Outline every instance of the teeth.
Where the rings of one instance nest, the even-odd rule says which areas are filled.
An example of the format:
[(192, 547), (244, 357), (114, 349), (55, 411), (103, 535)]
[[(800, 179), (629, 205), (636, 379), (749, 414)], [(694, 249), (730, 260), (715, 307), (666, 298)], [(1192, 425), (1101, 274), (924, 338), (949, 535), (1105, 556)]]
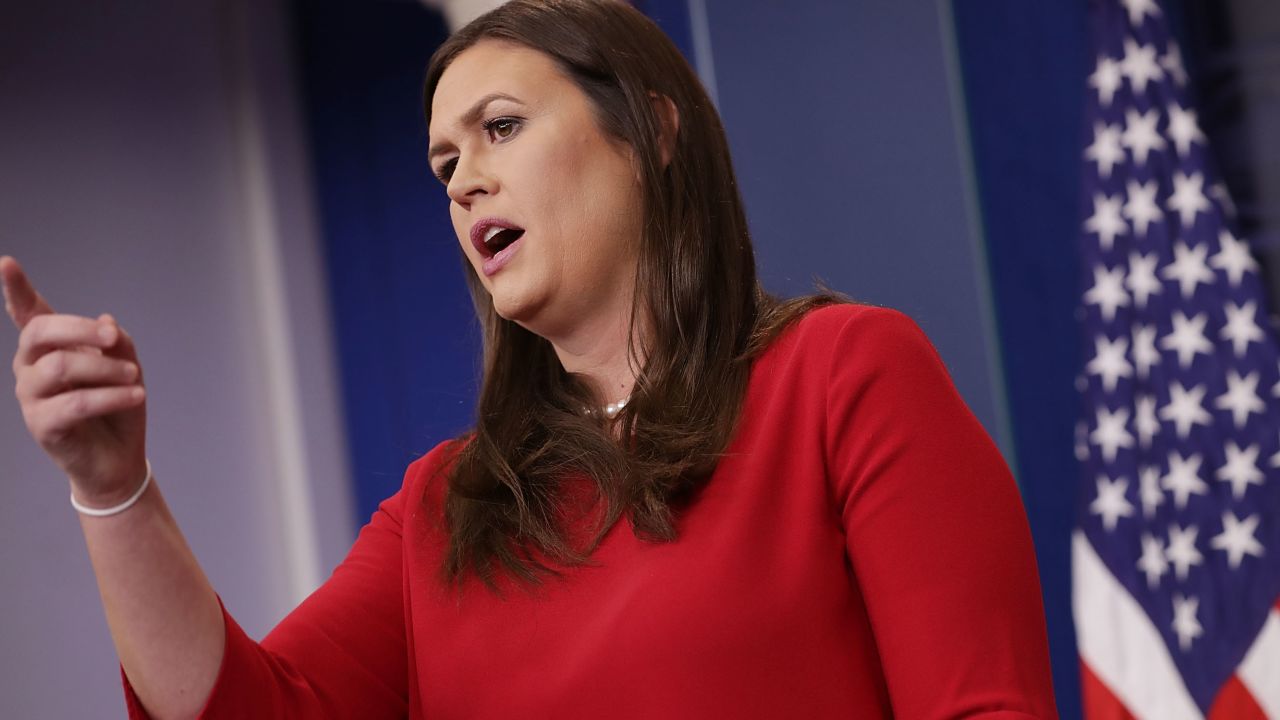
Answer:
[(490, 243), (496, 235), (506, 229), (498, 226), (493, 226), (488, 228), (484, 236), (484, 242), (486, 245)]

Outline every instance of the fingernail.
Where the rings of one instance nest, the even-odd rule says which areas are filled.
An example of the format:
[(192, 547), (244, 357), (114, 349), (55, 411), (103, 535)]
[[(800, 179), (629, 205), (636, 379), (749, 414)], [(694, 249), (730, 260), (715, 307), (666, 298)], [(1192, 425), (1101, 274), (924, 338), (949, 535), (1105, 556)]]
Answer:
[(135, 387), (131, 392), (132, 398), (136, 400), (141, 399), (145, 396), (145, 392), (144, 388), (140, 387)]
[(99, 328), (98, 333), (100, 337), (104, 342), (109, 343), (113, 342), (115, 337), (115, 329), (113, 325), (104, 325)]

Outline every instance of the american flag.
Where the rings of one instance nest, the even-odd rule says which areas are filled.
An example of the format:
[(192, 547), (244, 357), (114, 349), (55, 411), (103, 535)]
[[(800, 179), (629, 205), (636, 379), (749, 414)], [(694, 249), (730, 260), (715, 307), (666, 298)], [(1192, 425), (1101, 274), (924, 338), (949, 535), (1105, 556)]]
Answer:
[(1246, 241), (1233, 233), (1230, 199), (1215, 177), (1208, 147), (1190, 99), (1182, 59), (1170, 33), (1167, 14), (1156, 0), (1093, 0), (1090, 14), (1097, 61), (1088, 79), (1082, 203), (1083, 298), (1079, 309), (1086, 359), (1078, 384), (1083, 403), (1076, 444), (1083, 482), (1073, 543), (1073, 602), (1081, 664), (1084, 707), (1087, 718), (1280, 718), (1280, 363), (1280, 342), (1270, 323), (1260, 273)]

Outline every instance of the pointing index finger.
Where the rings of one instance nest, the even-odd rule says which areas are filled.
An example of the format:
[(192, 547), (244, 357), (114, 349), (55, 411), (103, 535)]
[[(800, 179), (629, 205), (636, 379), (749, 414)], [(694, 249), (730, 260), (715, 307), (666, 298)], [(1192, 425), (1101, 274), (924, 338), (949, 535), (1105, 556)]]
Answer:
[(11, 256), (0, 256), (0, 285), (2, 285), (6, 311), (20, 331), (35, 316), (54, 312), (52, 308), (36, 291), (19, 263)]

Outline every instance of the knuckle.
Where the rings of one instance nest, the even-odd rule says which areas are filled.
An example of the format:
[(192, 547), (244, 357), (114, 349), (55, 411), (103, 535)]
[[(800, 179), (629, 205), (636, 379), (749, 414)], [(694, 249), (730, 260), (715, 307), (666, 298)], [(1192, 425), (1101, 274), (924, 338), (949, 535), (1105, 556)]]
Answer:
[(88, 413), (92, 407), (87, 392), (81, 391), (70, 394), (68, 402), (69, 409), (74, 416), (81, 416)]
[(47, 440), (52, 430), (47, 421), (45, 414), (37, 411), (35, 408), (30, 408), (24, 407), (24, 420), (30, 432), (34, 438), (42, 444)]
[(45, 356), (39, 364), (43, 367), (43, 371), (46, 379), (53, 383), (65, 383), (68, 378), (70, 370), (69, 365), (69, 354), (64, 351), (54, 351)]
[(42, 341), (47, 335), (54, 316), (46, 315), (37, 315), (30, 320), (27, 325), (22, 334), (32, 343)]
[(24, 349), (37, 345), (42, 337), (47, 323), (44, 316), (37, 316), (29, 321), (25, 328), (20, 332), (19, 339), (19, 347)]
[(15, 381), (14, 388), (14, 396), (23, 404), (32, 395), (30, 387), (30, 381), (22, 375), (18, 375)]

